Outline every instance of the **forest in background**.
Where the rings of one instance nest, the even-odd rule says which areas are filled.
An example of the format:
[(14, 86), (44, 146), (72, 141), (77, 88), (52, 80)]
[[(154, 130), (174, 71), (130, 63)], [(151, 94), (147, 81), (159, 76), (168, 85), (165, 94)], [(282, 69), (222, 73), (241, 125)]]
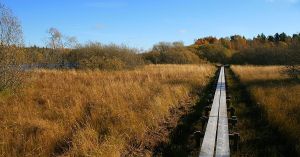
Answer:
[(197, 51), (198, 56), (202, 56), (206, 58), (212, 62), (227, 63), (234, 64), (242, 64), (265, 65), (279, 65), (300, 64), (300, 34), (294, 34), (291, 36), (288, 35), (283, 32), (283, 33), (272, 35), (267, 36), (263, 34), (258, 35), (252, 39), (246, 39), (245, 37), (238, 35), (231, 36), (230, 38), (222, 38), (218, 39), (213, 37), (209, 37), (198, 39), (193, 46)]
[[(91, 42), (85, 45), (75, 44), (75, 47), (59, 47), (51, 46), (47, 48), (42, 48), (34, 46), (25, 48), (24, 55), (24, 64), (47, 65), (56, 65), (57, 68), (61, 67), (87, 69), (97, 69), (118, 70), (126, 68), (131, 68), (145, 64), (193, 64), (207, 62), (227, 64), (241, 64), (264, 65), (296, 65), (300, 63), (300, 33), (290, 36), (283, 33), (276, 33), (275, 35), (265, 36), (263, 33), (252, 39), (247, 39), (243, 36), (237, 35), (225, 38), (206, 37), (196, 40), (194, 44), (186, 47), (182, 42), (175, 42), (171, 43), (167, 42), (161, 42), (153, 46), (151, 50), (144, 52), (140, 52), (139, 50), (122, 45), (116, 45), (114, 44), (106, 45), (96, 42)], [(63, 42), (60, 39), (55, 39), (57, 43)], [(56, 37), (50, 36), (51, 40)]]

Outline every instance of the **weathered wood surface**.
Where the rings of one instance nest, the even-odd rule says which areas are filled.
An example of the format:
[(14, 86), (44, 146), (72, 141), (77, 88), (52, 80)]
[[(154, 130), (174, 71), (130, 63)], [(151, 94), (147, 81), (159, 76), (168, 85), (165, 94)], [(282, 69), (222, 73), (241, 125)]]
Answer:
[(221, 67), (216, 89), (211, 110), (206, 128), (205, 134), (203, 140), (201, 147), (200, 153), (200, 157), (211, 157), (215, 156), (220, 157), (229, 157), (230, 155), (229, 140), (228, 121), (227, 114), (226, 95), (225, 80), (225, 76), (224, 67)]
[(223, 74), (221, 80), (222, 80), (221, 83), (222, 84), (220, 90), (220, 103), (219, 116), (218, 125), (217, 138), (217, 142), (215, 156), (218, 157), (226, 157), (230, 156), (229, 140), (228, 121), (227, 112), (226, 95), (225, 76), (224, 68), (222, 68), (223, 70)]

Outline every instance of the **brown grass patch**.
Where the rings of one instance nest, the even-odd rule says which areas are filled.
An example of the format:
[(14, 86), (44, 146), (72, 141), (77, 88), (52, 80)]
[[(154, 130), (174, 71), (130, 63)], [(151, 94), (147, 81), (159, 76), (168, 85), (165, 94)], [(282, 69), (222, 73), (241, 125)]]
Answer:
[(175, 108), (179, 102), (189, 96), (190, 93), (197, 88), (203, 88), (212, 76), (215, 70), (214, 66), (208, 65), (162, 65), (156, 66), (152, 65), (135, 70), (111, 72), (97, 71), (83, 71), (67, 70), (63, 71), (53, 70), (39, 70), (31, 72), (31, 77), (27, 81), (25, 87), (17, 93), (6, 98), (0, 99), (0, 156), (49, 156), (53, 155), (58, 156), (121, 156), (132, 143), (143, 140), (146, 133), (152, 130), (157, 130), (159, 123), (163, 122), (170, 113), (170, 109)]
[(300, 152), (300, 99), (300, 86), (299, 81), (290, 79), (287, 75), (283, 74), (282, 73), (284, 67), (280, 66), (265, 66), (267, 67), (259, 66), (235, 66), (231, 69), (237, 74), (240, 79), (247, 87), (254, 99), (259, 103), (261, 108), (265, 111), (268, 121), (277, 128), (284, 135), (292, 142), (295, 143), (295, 148), (300, 155)]

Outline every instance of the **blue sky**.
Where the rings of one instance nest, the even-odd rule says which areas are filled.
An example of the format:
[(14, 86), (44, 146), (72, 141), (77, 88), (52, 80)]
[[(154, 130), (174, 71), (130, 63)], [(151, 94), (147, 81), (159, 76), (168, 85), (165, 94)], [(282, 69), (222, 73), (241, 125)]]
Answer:
[(187, 45), (191, 44), (196, 38), (208, 36), (223, 37), (229, 36), (235, 34), (240, 34), (250, 38), (262, 32), (268, 35), (278, 32), (285, 32), (289, 34), (300, 32), (300, 0), (0, 0), (3, 3), (12, 9), (16, 16), (18, 16), (22, 24), (26, 45), (35, 45), (44, 46), (47, 35), (46, 31), (51, 27), (57, 27), (64, 35), (75, 36), (82, 43), (90, 41), (98, 41), (106, 44), (111, 43), (124, 44), (131, 47), (147, 49), (151, 48), (153, 44), (163, 41), (182, 41)]

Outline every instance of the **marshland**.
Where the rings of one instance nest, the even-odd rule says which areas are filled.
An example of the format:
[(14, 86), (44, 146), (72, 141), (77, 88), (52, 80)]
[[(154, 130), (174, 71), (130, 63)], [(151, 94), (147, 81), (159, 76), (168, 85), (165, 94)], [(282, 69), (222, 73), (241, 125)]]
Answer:
[[(226, 2), (215, 0), (211, 2), (181, 1), (147, 2), (133, 1), (87, 1), (77, 0), (71, 3), (67, 1), (42, 2), (10, 0), (2, 0), (0, 4), (0, 157), (52, 157), (56, 156), (105, 157), (148, 156), (201, 156), (205, 137), (213, 132), (217, 133), (221, 125), (220, 114), (217, 115), (216, 128), (211, 131), (209, 124), (213, 106), (218, 99), (218, 113), (224, 104), (226, 117), (224, 138), (228, 145), (228, 156), (300, 156), (300, 38), (298, 16), (300, 2), (286, 0), (239, 2)], [(215, 136), (213, 140), (213, 156), (217, 156), (217, 146), (219, 138)], [(273, 17), (280, 17), (280, 24)], [(262, 16), (254, 15), (253, 9)], [(252, 23), (260, 23), (259, 27)], [(221, 99), (223, 91), (223, 103)]]

